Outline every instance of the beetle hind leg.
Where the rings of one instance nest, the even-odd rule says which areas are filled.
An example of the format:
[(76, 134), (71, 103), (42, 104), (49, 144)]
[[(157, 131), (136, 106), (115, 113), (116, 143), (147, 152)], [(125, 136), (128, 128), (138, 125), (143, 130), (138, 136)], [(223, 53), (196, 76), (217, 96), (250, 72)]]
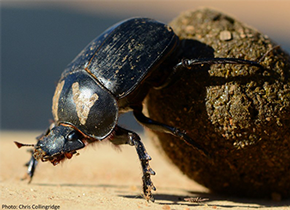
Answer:
[(177, 137), (184, 141), (187, 144), (192, 147), (196, 149), (203, 155), (209, 158), (211, 158), (209, 154), (205, 148), (189, 137), (186, 133), (186, 132), (174, 127), (155, 121), (145, 116), (142, 112), (142, 105), (134, 107), (133, 108), (133, 113), (135, 117), (142, 125), (151, 129), (154, 130), (166, 133), (168, 133)]
[(141, 140), (139, 136), (135, 133), (131, 131), (125, 129), (118, 126), (116, 126), (114, 131), (114, 135), (110, 140), (113, 144), (118, 145), (125, 144), (129, 144), (130, 146), (134, 146), (137, 152), (139, 159), (141, 163), (143, 175), (142, 177), (143, 185), (143, 192), (146, 200), (154, 202), (154, 199), (151, 191), (156, 189), (151, 180), (151, 175), (155, 175), (155, 173), (151, 167), (150, 168), (149, 162), (151, 158), (147, 152), (144, 145)]

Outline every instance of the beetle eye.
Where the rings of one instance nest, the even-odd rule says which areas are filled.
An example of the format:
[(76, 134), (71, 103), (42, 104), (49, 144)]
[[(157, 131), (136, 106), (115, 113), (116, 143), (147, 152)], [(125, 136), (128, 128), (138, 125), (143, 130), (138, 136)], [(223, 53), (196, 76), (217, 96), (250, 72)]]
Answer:
[(77, 132), (75, 131), (73, 131), (68, 134), (66, 139), (69, 141), (75, 141), (79, 139), (79, 136)]

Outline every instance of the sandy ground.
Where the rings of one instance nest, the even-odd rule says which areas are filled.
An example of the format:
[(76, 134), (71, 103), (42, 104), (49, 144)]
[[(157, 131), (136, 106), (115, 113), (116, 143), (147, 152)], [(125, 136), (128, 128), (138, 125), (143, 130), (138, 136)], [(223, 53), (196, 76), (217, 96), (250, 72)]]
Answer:
[[(192, 209), (255, 209), (259, 208), (266, 209), (290, 209), (290, 200), (277, 202), (271, 201), (240, 198), (212, 194), (205, 188), (199, 185), (186, 177), (180, 172), (163, 157), (159, 154), (150, 141), (143, 137), (147, 150), (153, 159), (150, 164), (157, 174), (151, 178), (158, 190), (154, 193), (155, 203), (145, 201), (141, 195), (141, 167), (134, 148), (129, 146), (124, 146), (120, 149), (112, 147), (108, 142), (100, 143), (91, 147), (86, 148), (80, 151), (80, 155), (66, 161), (60, 165), (54, 166), (49, 163), (39, 163), (36, 171), (35, 176), (31, 184), (27, 184), (27, 180), (19, 181), (25, 175), (26, 169), (23, 165), (30, 157), (25, 148), (19, 149), (13, 144), (14, 140), (20, 141), (24, 143), (34, 143), (34, 138), (40, 133), (26, 132), (1, 132), (1, 174), (0, 178), (1, 188), (1, 209), (124, 209), (128, 210), (133, 209), (185, 210)], [(184, 198), (194, 198), (198, 197), (210, 199), (200, 203), (185, 202)]]

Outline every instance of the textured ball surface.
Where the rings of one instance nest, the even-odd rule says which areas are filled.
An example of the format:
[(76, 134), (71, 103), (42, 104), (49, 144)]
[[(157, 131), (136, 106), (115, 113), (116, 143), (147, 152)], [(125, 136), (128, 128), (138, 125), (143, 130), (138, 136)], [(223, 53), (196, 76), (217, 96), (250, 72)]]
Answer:
[(267, 197), (278, 195), (285, 198), (290, 196), (290, 82), (289, 78), (290, 70), (290, 57), (266, 36), (229, 16), (210, 9), (201, 9), (183, 13), (169, 24), (181, 40), (182, 58), (191, 58), (230, 57), (256, 61), (260, 60), (265, 69), (247, 65), (235, 64), (225, 64), (197, 66), (190, 69), (185, 68), (183, 73), (176, 83), (169, 87), (161, 90), (151, 90), (146, 100), (146, 107), (150, 118), (185, 130), (190, 137), (206, 148), (210, 155), (210, 159), (204, 157), (196, 150), (179, 139), (168, 134), (157, 132), (152, 132), (152, 137), (157, 145), (184, 174), (215, 192), (226, 193), (233, 195), (257, 197)]

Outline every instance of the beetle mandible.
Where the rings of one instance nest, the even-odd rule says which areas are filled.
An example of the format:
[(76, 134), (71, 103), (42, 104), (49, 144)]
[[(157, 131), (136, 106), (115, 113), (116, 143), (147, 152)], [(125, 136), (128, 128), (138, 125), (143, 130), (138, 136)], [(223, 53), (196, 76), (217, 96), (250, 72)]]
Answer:
[(37, 164), (37, 160), (48, 161), (55, 165), (66, 158), (70, 159), (80, 149), (93, 142), (107, 140), (111, 141), (115, 145), (127, 144), (135, 147), (140, 160), (143, 172), (143, 192), (147, 201), (154, 201), (151, 191), (155, 189), (150, 176), (155, 174), (148, 163), (152, 159), (147, 152), (139, 136), (134, 132), (120, 127), (117, 123), (119, 115), (132, 110), (137, 121), (146, 127), (168, 133), (178, 137), (189, 145), (197, 149), (203, 154), (210, 157), (205, 148), (189, 137), (186, 132), (177, 128), (157, 122), (145, 116), (142, 112), (142, 102), (151, 88), (164, 88), (170, 86), (178, 78), (178, 74), (185, 68), (189, 68), (194, 65), (226, 63), (252, 65), (263, 68), (258, 62), (232, 58), (212, 58), (184, 59), (180, 62), (178, 50), (179, 38), (169, 26), (149, 18), (131, 18), (112, 26), (86, 46), (66, 68), (62, 74), (55, 91), (53, 98), (52, 110), (54, 121), (44, 133), (37, 138), (38, 142), (30, 145), (15, 142), (18, 147), (27, 146), (33, 146), (32, 157), (27, 164), (28, 168), (27, 172), (31, 181)]

